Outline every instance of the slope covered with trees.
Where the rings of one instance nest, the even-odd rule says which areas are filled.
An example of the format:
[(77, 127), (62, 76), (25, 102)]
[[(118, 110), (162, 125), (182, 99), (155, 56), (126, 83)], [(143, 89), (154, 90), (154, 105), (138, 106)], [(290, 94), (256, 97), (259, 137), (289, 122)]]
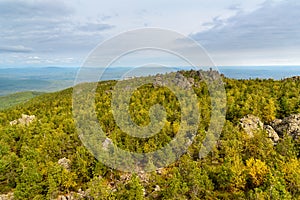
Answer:
[[(149, 173), (143, 173), (131, 174), (111, 169), (95, 159), (83, 145), (78, 136), (72, 114), (72, 88), (57, 92), (36, 97), (21, 105), (0, 112), (0, 194), (14, 192), (14, 199), (55, 199), (62, 195), (72, 195), (78, 199), (215, 199), (300, 199), (300, 162), (299, 157), (300, 147), (298, 139), (286, 134), (281, 137), (276, 146), (272, 144), (265, 131), (257, 131), (252, 138), (240, 127), (239, 120), (247, 114), (252, 114), (259, 117), (265, 124), (271, 123), (276, 117), (280, 119), (295, 113), (300, 113), (300, 79), (288, 79), (277, 81), (271, 79), (265, 80), (236, 80), (224, 78), (225, 87), (227, 95), (227, 104), (226, 121), (221, 135), (216, 146), (208, 156), (200, 159), (198, 155), (202, 141), (209, 124), (211, 107), (208, 89), (196, 71), (181, 71), (184, 76), (194, 79), (193, 88), (198, 97), (200, 112), (200, 124), (198, 133), (188, 151), (175, 163), (165, 168)], [(167, 122), (159, 134), (146, 139), (140, 139), (130, 136), (121, 130), (115, 123), (111, 108), (111, 92), (116, 81), (99, 82), (95, 97), (95, 102), (98, 120), (101, 126), (109, 138), (122, 149), (137, 152), (151, 152), (164, 146), (176, 135), (179, 126), (181, 114), (180, 106), (176, 98), (169, 89), (151, 84), (143, 86), (134, 92), (130, 104), (130, 113), (134, 122), (140, 125), (147, 125), (149, 121), (149, 109), (153, 104), (159, 103), (164, 106), (167, 113)], [(36, 119), (30, 124), (26, 126), (20, 124), (10, 125), (11, 121), (20, 118), (22, 114), (35, 115)], [(67, 167), (58, 161), (65, 157)], [(165, 155), (166, 159), (171, 155)]]
[(0, 96), (0, 110), (3, 110), (8, 108), (25, 102), (33, 98), (42, 94), (43, 94), (42, 92), (28, 91), (24, 92), (20, 92), (13, 94), (12, 94), (5, 96)]

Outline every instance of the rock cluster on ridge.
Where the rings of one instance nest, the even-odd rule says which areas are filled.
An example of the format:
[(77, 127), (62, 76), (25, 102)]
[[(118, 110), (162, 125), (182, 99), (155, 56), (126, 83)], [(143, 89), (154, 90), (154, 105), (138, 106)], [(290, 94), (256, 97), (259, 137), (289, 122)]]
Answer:
[(30, 115), (22, 114), (21, 118), (14, 120), (10, 122), (10, 125), (15, 125), (19, 124), (24, 125), (28, 125), (33, 122), (36, 118), (35, 115)]
[(271, 122), (270, 125), (264, 125), (262, 121), (256, 116), (252, 115), (247, 115), (240, 119), (240, 124), (241, 126), (247, 134), (251, 137), (253, 137), (255, 132), (260, 131), (266, 131), (268, 135), (268, 139), (269, 137), (274, 143), (275, 144), (279, 141), (280, 137), (284, 137), (285, 134), (289, 135), (295, 139), (299, 139), (300, 137), (300, 114), (294, 114), (289, 116), (282, 119), (276, 119)]
[(285, 134), (292, 136), (294, 139), (298, 139), (300, 136), (300, 114), (293, 114), (281, 120), (280, 119), (274, 120), (271, 124), (271, 125), (277, 133), (281, 136), (282, 136)]

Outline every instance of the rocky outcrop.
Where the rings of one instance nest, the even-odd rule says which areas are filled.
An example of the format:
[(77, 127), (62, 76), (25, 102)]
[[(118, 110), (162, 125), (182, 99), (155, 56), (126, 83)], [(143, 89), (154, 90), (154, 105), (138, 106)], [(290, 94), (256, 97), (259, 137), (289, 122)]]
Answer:
[(240, 124), (241, 126), (247, 134), (251, 137), (253, 137), (255, 132), (262, 131), (262, 130), (267, 132), (268, 136), (274, 143), (276, 145), (280, 138), (280, 137), (284, 137), (285, 134), (292, 136), (295, 140), (300, 138), (300, 114), (294, 114), (282, 119), (276, 119), (269, 124), (271, 125), (264, 125), (257, 116), (252, 115), (248, 115), (240, 119)]
[(264, 131), (265, 129), (268, 134), (268, 138), (269, 138), (275, 143), (277, 143), (278, 142), (280, 138), (275, 130), (269, 125), (264, 125)]
[(247, 134), (251, 137), (253, 137), (255, 132), (259, 131), (257, 130), (262, 130), (264, 125), (260, 120), (258, 117), (248, 114), (250, 115), (247, 115), (241, 119), (240, 120), (240, 124), (241, 126)]
[(154, 82), (153, 83), (154, 87), (164, 86), (163, 76), (161, 74), (157, 74), (154, 78)]
[(179, 87), (184, 89), (188, 89), (192, 86), (191, 82), (187, 79), (179, 72), (177, 72), (175, 76), (175, 79), (172, 80), (173, 83)]
[(293, 114), (281, 120), (279, 119), (274, 120), (271, 124), (271, 125), (274, 129), (280, 136), (284, 136), (284, 134), (290, 135), (291, 136), (295, 139), (299, 139), (300, 137), (300, 114)]
[(298, 81), (300, 80), (300, 76), (295, 76), (291, 77), (283, 79), (283, 80), (287, 80)]
[(167, 75), (157, 74), (154, 78), (153, 85), (155, 86), (153, 87), (164, 86), (169, 82), (171, 78), (172, 83), (177, 86), (184, 89), (189, 89), (193, 84), (194, 86), (194, 79), (192, 78), (188, 78), (188, 79), (183, 76), (180, 72), (175, 72), (177, 73), (171, 73)]
[(21, 124), (22, 125), (26, 125), (26, 126), (30, 124), (36, 119), (35, 115), (30, 115), (22, 114), (21, 118), (11, 121), (10, 124), (10, 125), (14, 126), (13, 125)]

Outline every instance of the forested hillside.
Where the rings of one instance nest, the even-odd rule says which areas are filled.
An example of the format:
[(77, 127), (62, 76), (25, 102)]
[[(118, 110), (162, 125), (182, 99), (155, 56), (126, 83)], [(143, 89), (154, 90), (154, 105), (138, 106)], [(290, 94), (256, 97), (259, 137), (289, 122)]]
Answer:
[(5, 96), (0, 96), (0, 110), (3, 110), (16, 105), (20, 104), (29, 100), (33, 98), (42, 94), (43, 94), (42, 92), (28, 91), (26, 92), (20, 92), (13, 94), (12, 94)]
[[(80, 140), (74, 122), (72, 112), (72, 88), (57, 92), (38, 96), (23, 104), (0, 112), (0, 194), (13, 193), (15, 199), (61, 199), (65, 198), (86, 199), (300, 199), (300, 128), (291, 134), (286, 130), (282, 130), (276, 143), (270, 139), (266, 129), (258, 129), (251, 135), (246, 132), (241, 125), (240, 119), (249, 114), (256, 116), (266, 125), (272, 125), (276, 120), (300, 113), (300, 79), (296, 77), (279, 81), (271, 80), (238, 80), (223, 78), (227, 96), (227, 105), (226, 120), (221, 136), (212, 152), (206, 158), (199, 158), (199, 150), (210, 120), (210, 102), (209, 91), (199, 75), (196, 71), (184, 71), (179, 72), (188, 78), (193, 78), (193, 88), (198, 97), (200, 113), (200, 125), (198, 133), (188, 151), (176, 162), (169, 166), (150, 173), (137, 173), (131, 174), (111, 169), (95, 159), (93, 155), (87, 150)], [(144, 139), (139, 139), (129, 136), (115, 124), (113, 115), (110, 107), (113, 87), (117, 81), (99, 82), (95, 98), (97, 116), (101, 126), (109, 138), (122, 149), (137, 152), (150, 152), (160, 148), (167, 144), (177, 133), (181, 116), (179, 103), (173, 93), (165, 87), (149, 84), (141, 87), (132, 94), (130, 105), (130, 113), (134, 122), (140, 125), (146, 125), (150, 122), (149, 109), (154, 104), (159, 103), (164, 106), (167, 113), (167, 121), (161, 132), (154, 136)], [(22, 114), (36, 116), (30, 123), (21, 123)]]

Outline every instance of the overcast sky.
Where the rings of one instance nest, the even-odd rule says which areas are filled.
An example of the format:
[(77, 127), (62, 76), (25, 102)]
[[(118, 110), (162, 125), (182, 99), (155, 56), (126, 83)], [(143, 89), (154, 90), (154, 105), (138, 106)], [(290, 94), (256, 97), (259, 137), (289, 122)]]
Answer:
[(217, 65), (300, 65), (300, 4), (298, 0), (199, 0), (143, 0), (109, 1), (75, 0), (0, 0), (0, 67), (23, 66), (80, 66), (91, 50), (102, 41), (122, 32), (143, 27), (156, 27), (170, 29), (190, 37), (202, 45)]

